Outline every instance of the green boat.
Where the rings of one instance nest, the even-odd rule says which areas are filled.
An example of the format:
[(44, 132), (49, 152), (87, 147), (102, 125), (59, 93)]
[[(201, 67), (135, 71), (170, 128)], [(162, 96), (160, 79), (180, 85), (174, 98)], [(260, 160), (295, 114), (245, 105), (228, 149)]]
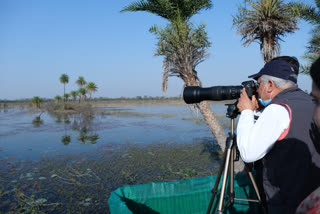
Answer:
[[(121, 187), (112, 192), (108, 200), (108, 202), (111, 214), (147, 213), (186, 214), (186, 213), (199, 214), (206, 213), (213, 193), (211, 191), (215, 184), (216, 180), (216, 176), (210, 176), (208, 177), (204, 177), (189, 179), (167, 182), (154, 182), (137, 185), (130, 185)], [(247, 178), (247, 174), (239, 173), (235, 175), (234, 185), (235, 197), (240, 198), (251, 198), (256, 199), (256, 194), (249, 178)], [(227, 206), (223, 211), (223, 213), (258, 213), (258, 203), (243, 201), (235, 201), (234, 203)], [(215, 198), (210, 213), (214, 213), (218, 206), (218, 202), (220, 194), (218, 193)]]

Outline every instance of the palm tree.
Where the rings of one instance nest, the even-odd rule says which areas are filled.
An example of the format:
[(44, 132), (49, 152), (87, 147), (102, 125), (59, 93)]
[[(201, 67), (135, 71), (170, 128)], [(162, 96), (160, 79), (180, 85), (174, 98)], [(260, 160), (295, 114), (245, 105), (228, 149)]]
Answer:
[(84, 101), (86, 100), (86, 96), (87, 92), (86, 88), (81, 88), (79, 89), (80, 99)]
[(33, 97), (31, 100), (31, 104), (35, 105), (37, 108), (40, 108), (40, 104), (41, 104), (43, 100), (37, 96)]
[(309, 42), (308, 43), (307, 49), (305, 54), (303, 57), (308, 61), (307, 65), (305, 65), (301, 66), (301, 72), (304, 73), (308, 74), (310, 69), (311, 64), (320, 56), (320, 0), (315, 0), (315, 3), (316, 7), (314, 7), (300, 3), (296, 5), (297, 10), (300, 17), (313, 25), (314, 25), (314, 29), (312, 29), (311, 34), (311, 38)]
[(66, 93), (65, 95), (64, 93), (64, 100), (67, 101), (69, 100), (70, 94)]
[(78, 81), (77, 79), (76, 83), (79, 87), (80, 88), (86, 85), (86, 82), (84, 78), (85, 77), (79, 76)]
[(260, 49), (264, 62), (268, 62), (273, 58), (280, 55), (281, 48), (279, 42), (284, 35), (291, 33), (298, 29), (297, 24), (297, 16), (294, 12), (294, 3), (286, 3), (282, 0), (244, 0), (245, 4), (244, 6), (239, 6), (237, 15), (233, 17), (233, 26), (237, 26), (237, 31), (242, 37), (243, 45), (247, 47), (253, 42), (260, 44)]
[[(140, 1), (134, 2), (125, 7), (121, 12), (134, 11), (144, 11), (152, 13), (161, 17), (169, 21), (169, 23), (163, 30), (156, 25), (150, 28), (150, 32), (156, 34), (158, 41), (156, 55), (164, 56), (163, 66), (164, 64), (163, 81), (162, 87), (164, 92), (167, 90), (167, 85), (168, 77), (173, 76), (178, 77), (184, 81), (184, 86), (202, 86), (201, 82), (197, 75), (196, 66), (204, 60), (208, 53), (208, 47), (210, 46), (205, 29), (205, 25), (200, 25), (197, 29), (190, 23), (190, 18), (194, 15), (205, 9), (210, 9), (212, 5), (210, 0), (142, 0)], [(217, 140), (222, 150), (224, 150), (226, 136), (224, 130), (217, 120), (211, 109), (209, 104), (205, 100), (195, 106), (199, 109), (213, 134)]]
[(71, 91), (70, 94), (71, 95), (74, 102), (75, 102), (77, 97), (79, 94), (79, 92), (77, 91)]
[(63, 85), (64, 83), (64, 103), (65, 101), (65, 84), (69, 82), (69, 78), (67, 74), (62, 74), (60, 77), (60, 81)]
[(58, 95), (54, 97), (55, 100), (58, 104), (62, 99), (62, 97)]
[(94, 82), (89, 82), (86, 86), (87, 91), (90, 95), (90, 99), (91, 101), (91, 96), (93, 92), (96, 92), (98, 88)]

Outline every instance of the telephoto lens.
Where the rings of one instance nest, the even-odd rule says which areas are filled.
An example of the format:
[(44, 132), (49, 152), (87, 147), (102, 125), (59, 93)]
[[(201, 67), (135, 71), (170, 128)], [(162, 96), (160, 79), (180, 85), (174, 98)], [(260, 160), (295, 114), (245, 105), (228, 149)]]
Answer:
[(183, 97), (184, 101), (188, 104), (198, 103), (205, 100), (218, 101), (227, 100), (231, 100), (239, 98), (242, 90), (244, 86), (217, 86), (206, 88), (202, 88), (198, 86), (188, 86), (184, 88)]

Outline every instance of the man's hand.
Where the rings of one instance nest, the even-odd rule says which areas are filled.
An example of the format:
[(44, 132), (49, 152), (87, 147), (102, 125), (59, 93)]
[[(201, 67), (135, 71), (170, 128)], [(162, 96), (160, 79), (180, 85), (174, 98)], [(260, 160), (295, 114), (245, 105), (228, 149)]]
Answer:
[(237, 107), (241, 113), (244, 110), (249, 109), (253, 111), (258, 105), (258, 103), (255, 96), (252, 96), (252, 100), (250, 100), (245, 90), (245, 88), (243, 88), (242, 92), (238, 101)]

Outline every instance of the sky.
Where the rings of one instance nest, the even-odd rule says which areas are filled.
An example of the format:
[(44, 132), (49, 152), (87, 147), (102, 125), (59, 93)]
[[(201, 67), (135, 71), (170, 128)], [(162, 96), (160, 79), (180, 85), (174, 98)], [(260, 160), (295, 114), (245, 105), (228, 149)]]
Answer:
[[(168, 22), (162, 18), (146, 12), (119, 12), (133, 0), (67, 0), (44, 1), (40, 0), (0, 0), (0, 98), (9, 100), (29, 98), (36, 96), (43, 98), (52, 98), (58, 95), (63, 95), (63, 87), (58, 78), (63, 74), (69, 75), (69, 82), (66, 86), (66, 92), (79, 89), (75, 83), (79, 76), (83, 76), (87, 82), (93, 82), (98, 86), (98, 90), (92, 97), (106, 97), (111, 98), (145, 96), (181, 96), (183, 89), (183, 81), (175, 77), (169, 78), (169, 84), (167, 93), (162, 92), (162, 65), (163, 57), (155, 55), (157, 39), (148, 29), (155, 24), (164, 28)], [(210, 10), (205, 10), (194, 16), (191, 20), (195, 25), (205, 23), (209, 39), (212, 44), (209, 50), (210, 56), (196, 68), (199, 77), (204, 87), (238, 85), (247, 80), (249, 75), (258, 72), (264, 64), (260, 54), (259, 45), (255, 43), (248, 47), (242, 47), (241, 37), (232, 26), (232, 15), (236, 14), (238, 5), (243, 3), (243, 0), (212, 0), (213, 6)], [(311, 25), (300, 20), (298, 24), (300, 29), (293, 34), (286, 35), (281, 43), (281, 55), (297, 56), (301, 64), (305, 63), (302, 57), (305, 52), (307, 44), (310, 38)], [(299, 74), (298, 83), (301, 89), (311, 91), (311, 80), (309, 76)], [(304, 0), (305, 3), (314, 4), (312, 0)]]

